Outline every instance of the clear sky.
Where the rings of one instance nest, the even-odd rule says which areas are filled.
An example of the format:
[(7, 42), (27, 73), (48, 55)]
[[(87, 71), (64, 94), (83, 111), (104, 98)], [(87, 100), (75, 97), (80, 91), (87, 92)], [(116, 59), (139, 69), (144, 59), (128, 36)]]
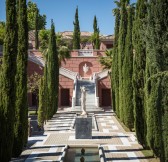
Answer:
[[(56, 32), (67, 31), (73, 31), (74, 25), (73, 27), (73, 22), (74, 20), (76, 7), (78, 6), (80, 27), (81, 31), (88, 31), (92, 32), (93, 30), (93, 19), (95, 14), (97, 16), (98, 24), (100, 31), (101, 34), (107, 34), (105, 35), (114, 34), (114, 23), (115, 19), (112, 13), (112, 11), (116, 6), (114, 2), (114, 0), (31, 0), (37, 4), (41, 14), (46, 14), (47, 18), (47, 23), (46, 28), (50, 28), (50, 20), (53, 19), (56, 27)], [(5, 0), (0, 0), (0, 9), (1, 7), (0, 14), (0, 21), (5, 20)], [(135, 2), (137, 0), (131, 0), (131, 2)]]

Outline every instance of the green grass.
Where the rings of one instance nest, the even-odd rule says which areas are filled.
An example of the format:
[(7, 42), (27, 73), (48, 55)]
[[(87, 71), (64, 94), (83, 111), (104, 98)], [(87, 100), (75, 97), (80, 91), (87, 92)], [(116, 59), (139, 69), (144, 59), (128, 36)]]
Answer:
[(150, 150), (142, 150), (142, 154), (143, 153), (145, 157), (153, 157), (153, 152)]
[[(126, 132), (131, 132), (131, 130), (125, 126), (117, 116), (118, 115), (115, 116), (117, 120), (121, 125)], [(133, 131), (133, 130), (132, 129), (132, 131)]]
[(28, 115), (37, 115), (35, 110), (29, 110), (28, 113)]
[(152, 150), (143, 150), (141, 151), (146, 158), (148, 158), (148, 161), (151, 162), (160, 162), (160, 159), (155, 157), (154, 156)]

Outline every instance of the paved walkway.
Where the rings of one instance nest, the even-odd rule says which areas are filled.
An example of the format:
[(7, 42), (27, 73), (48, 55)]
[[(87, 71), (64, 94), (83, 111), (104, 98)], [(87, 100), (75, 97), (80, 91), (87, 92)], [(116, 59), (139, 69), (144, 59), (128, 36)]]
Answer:
[(136, 162), (147, 162), (141, 151), (142, 149), (141, 145), (139, 145), (137, 141), (134, 133), (130, 132), (126, 132), (115, 118), (115, 114), (110, 110), (106, 111), (96, 112), (89, 113), (89, 115), (94, 117), (95, 121), (95, 128), (92, 133), (92, 139), (75, 139), (74, 123), (76, 117), (76, 113), (68, 111), (69, 109), (65, 110), (59, 110), (57, 114), (50, 120), (46, 124), (44, 128), (45, 132), (41, 135), (34, 135), (33, 137), (29, 137), (28, 143), (29, 147), (23, 152), (20, 158), (20, 161), (32, 162), (33, 161), (57, 161), (55, 162), (61, 161), (66, 149), (67, 149), (67, 145), (72, 146), (72, 145), (89, 146), (91, 145), (99, 148), (99, 149), (102, 154), (101, 159), (107, 162), (125, 162), (129, 161)]

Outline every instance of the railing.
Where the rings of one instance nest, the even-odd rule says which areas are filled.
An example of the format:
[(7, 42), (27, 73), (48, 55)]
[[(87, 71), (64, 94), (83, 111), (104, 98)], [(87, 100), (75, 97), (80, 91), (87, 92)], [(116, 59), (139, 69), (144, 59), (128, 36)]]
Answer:
[(44, 61), (41, 57), (35, 56), (34, 55), (29, 53), (28, 58), (29, 60), (43, 67), (45, 66), (45, 62)]
[(103, 70), (103, 71), (96, 73), (96, 78), (99, 80), (108, 76), (109, 70)]
[(72, 98), (72, 108), (74, 108), (76, 104), (76, 95), (77, 91), (76, 93), (77, 89), (77, 75), (76, 78), (74, 80), (73, 95)]
[(88, 57), (89, 56), (93, 56), (93, 50), (91, 49), (92, 50), (88, 49), (81, 49), (83, 50), (79, 50), (78, 55), (79, 56), (84, 56)]
[(103, 70), (103, 71), (96, 73), (93, 74), (93, 81), (95, 84), (95, 106), (98, 107), (99, 107), (99, 103), (98, 90), (98, 80), (99, 80), (108, 76), (108, 70)]
[(59, 72), (60, 74), (65, 76), (69, 78), (74, 80), (74, 78), (75, 80), (78, 74), (77, 72), (74, 72), (62, 67), (59, 69)]

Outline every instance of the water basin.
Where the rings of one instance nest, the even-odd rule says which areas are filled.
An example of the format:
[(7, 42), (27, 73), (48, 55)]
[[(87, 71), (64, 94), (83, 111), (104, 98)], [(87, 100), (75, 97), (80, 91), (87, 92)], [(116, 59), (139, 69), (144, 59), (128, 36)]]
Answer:
[[(84, 162), (100, 162), (99, 153), (98, 148), (94, 147), (70, 147), (69, 150), (68, 148), (66, 153), (64, 162), (80, 162), (80, 160), (83, 156), (84, 160)], [(84, 148), (85, 152), (84, 154), (81, 153), (81, 149)]]

